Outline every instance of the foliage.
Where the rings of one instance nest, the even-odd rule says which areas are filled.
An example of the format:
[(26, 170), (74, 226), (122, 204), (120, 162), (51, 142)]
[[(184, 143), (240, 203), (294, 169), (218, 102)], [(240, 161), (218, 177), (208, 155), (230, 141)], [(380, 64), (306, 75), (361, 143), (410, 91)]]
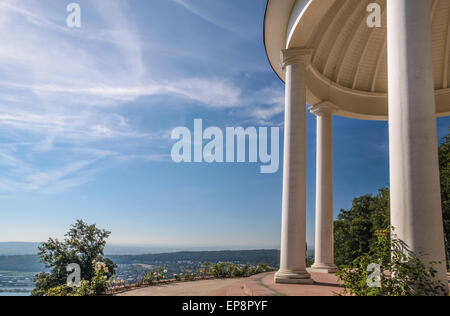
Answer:
[(315, 261), (315, 258), (311, 256), (307, 256), (306, 259), (306, 264), (307, 268), (311, 268), (313, 265)]
[[(426, 266), (423, 262), (423, 255), (417, 255), (411, 252), (405, 243), (390, 234), (390, 229), (376, 232), (377, 240), (368, 254), (364, 254), (355, 259), (348, 267), (339, 269), (337, 275), (344, 284), (345, 294), (357, 296), (435, 296), (445, 294), (445, 285), (435, 280), (436, 270), (432, 267), (437, 263), (430, 263)], [(372, 273), (375, 271), (367, 271), (370, 264), (376, 264), (380, 266), (379, 274), (374, 280)], [(368, 281), (380, 281), (379, 286), (371, 287), (368, 285)]]
[(38, 255), (41, 261), (49, 271), (38, 274), (35, 278), (35, 289), (31, 295), (42, 296), (53, 294), (48, 291), (58, 289), (58, 293), (64, 293), (68, 275), (66, 267), (71, 264), (78, 264), (81, 269), (81, 280), (89, 282), (97, 282), (96, 278), (99, 277), (96, 265), (101, 264), (105, 266), (102, 277), (110, 280), (115, 273), (116, 265), (110, 260), (104, 257), (103, 253), (106, 243), (106, 239), (111, 235), (109, 231), (99, 229), (94, 225), (88, 225), (79, 219), (71, 228), (65, 236), (64, 243), (51, 238), (40, 246)]
[[(205, 262), (202, 268), (195, 271), (190, 271), (186, 273), (173, 274), (173, 279), (176, 281), (192, 281), (210, 278), (232, 278), (249, 277), (257, 274), (274, 271), (275, 269), (265, 264), (259, 264), (256, 266), (251, 266), (244, 264), (236, 264), (221, 262), (212, 264), (208, 262)], [(145, 285), (151, 285), (156, 283), (159, 281), (167, 280), (168, 271), (161, 267), (153, 270), (146, 274), (141, 283)]]
[(218, 262), (220, 263), (212, 264), (209, 268), (209, 274), (217, 278), (225, 277), (226, 275), (226, 270), (225, 272), (226, 264), (227, 263), (222, 262)]
[(177, 281), (181, 281), (183, 277), (183, 274), (173, 274), (174, 279)]
[(163, 268), (164, 267), (160, 267), (157, 269), (155, 269), (149, 272), (144, 276), (143, 283), (149, 285), (153, 284), (152, 283), (164, 280), (168, 271)]
[(448, 268), (450, 271), (450, 135), (445, 138), (443, 142), (439, 148), (439, 159), (440, 165), (442, 205), (443, 210), (444, 230), (444, 235), (446, 243), (446, 251)]
[(101, 262), (97, 262), (93, 262), (94, 268), (94, 275), (91, 281), (82, 280), (78, 286), (70, 286), (66, 284), (52, 288), (47, 291), (46, 296), (98, 296), (104, 294), (110, 286), (115, 283), (112, 279), (108, 279), (107, 275), (109, 272), (108, 268), (105, 263)]
[(203, 269), (200, 270), (200, 275), (209, 275), (216, 278), (232, 278), (249, 277), (257, 274), (274, 271), (274, 268), (270, 267), (266, 264), (259, 264), (256, 266), (252, 265), (240, 264), (236, 264), (221, 262), (213, 264), (206, 262)]
[(93, 294), (91, 295), (100, 295), (106, 292), (110, 284), (108, 281), (111, 277), (107, 264), (103, 262), (94, 262), (95, 272), (94, 276), (93, 277), (90, 282), (90, 288)]
[(71, 288), (67, 285), (61, 285), (63, 286), (59, 286), (52, 288), (48, 289), (46, 293), (46, 296), (53, 297), (65, 297), (70, 295)]
[(335, 262), (338, 266), (350, 264), (354, 260), (362, 254), (367, 254), (377, 241), (376, 232), (390, 226), (390, 215), (389, 204), (390, 198), (389, 193), (389, 189), (383, 187), (376, 196), (367, 195), (354, 199), (352, 208), (349, 210), (342, 210), (334, 224), (335, 254)]
[[(389, 193), (389, 189), (385, 188), (380, 190), (376, 196), (367, 195), (354, 199), (351, 210), (342, 210), (334, 226), (335, 242), (335, 261), (338, 266), (347, 265), (360, 256), (368, 253), (373, 246), (378, 241), (375, 232), (390, 226)], [(444, 234), (448, 269), (450, 270), (450, 135), (445, 137), (439, 148), (439, 154), (441, 189), (443, 214)]]
[(197, 279), (199, 277), (194, 273), (186, 273), (184, 276), (184, 281), (193, 281)]

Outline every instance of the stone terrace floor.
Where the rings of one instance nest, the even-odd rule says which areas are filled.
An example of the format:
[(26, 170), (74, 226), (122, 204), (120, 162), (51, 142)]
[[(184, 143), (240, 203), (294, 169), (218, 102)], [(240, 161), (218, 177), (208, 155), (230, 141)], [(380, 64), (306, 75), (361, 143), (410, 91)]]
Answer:
[(316, 283), (313, 285), (291, 285), (275, 284), (274, 279), (274, 273), (266, 273), (243, 279), (207, 280), (191, 282), (185, 282), (175, 283), (158, 286), (143, 288), (122, 293), (116, 296), (184, 296), (188, 297), (203, 296), (295, 296), (335, 296), (343, 293), (343, 289), (339, 284), (338, 279), (334, 274), (312, 273), (312, 277)]
[(315, 282), (314, 285), (275, 284), (274, 279), (274, 273), (268, 273), (251, 277), (247, 279), (241, 280), (227, 287), (211, 293), (211, 295), (218, 296), (334, 296), (342, 293), (343, 289), (339, 284), (338, 279), (334, 274), (312, 273), (311, 275)]
[(339, 286), (336, 275), (331, 274), (311, 273), (316, 284), (312, 285), (282, 285), (274, 283), (274, 273), (266, 273), (243, 279), (209, 280), (176, 283), (138, 289), (118, 294), (118, 296), (333, 296), (342, 292), (342, 288)]

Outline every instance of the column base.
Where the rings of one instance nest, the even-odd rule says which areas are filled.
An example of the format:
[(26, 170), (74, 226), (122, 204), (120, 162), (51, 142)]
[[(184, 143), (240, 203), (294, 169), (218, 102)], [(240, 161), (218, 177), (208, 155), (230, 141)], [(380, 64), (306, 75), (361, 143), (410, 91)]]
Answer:
[(310, 274), (306, 271), (280, 271), (275, 274), (275, 283), (280, 284), (314, 284), (314, 280), (312, 279)]
[(309, 270), (308, 268), (308, 272), (320, 273), (329, 274), (333, 274), (337, 272), (338, 270), (337, 266), (333, 265), (335, 264), (330, 265), (324, 264), (314, 264)]

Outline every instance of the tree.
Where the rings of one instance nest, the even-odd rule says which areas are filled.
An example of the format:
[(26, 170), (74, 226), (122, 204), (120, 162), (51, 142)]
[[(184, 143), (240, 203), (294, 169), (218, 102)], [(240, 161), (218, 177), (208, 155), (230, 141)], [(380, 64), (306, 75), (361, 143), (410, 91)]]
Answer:
[[(388, 188), (382, 188), (376, 196), (367, 195), (354, 199), (351, 210), (342, 210), (335, 222), (335, 261), (338, 266), (347, 265), (361, 255), (369, 253), (370, 248), (377, 240), (375, 232), (390, 226), (390, 194)], [(439, 148), (440, 175), (444, 229), (445, 245), (448, 269), (450, 269), (450, 135), (445, 137)]]
[(109, 280), (115, 273), (116, 265), (110, 260), (104, 257), (104, 249), (107, 239), (110, 235), (109, 231), (99, 229), (94, 225), (88, 225), (79, 219), (71, 228), (65, 236), (64, 243), (51, 238), (40, 246), (38, 255), (41, 261), (49, 271), (38, 274), (35, 278), (35, 289), (31, 295), (38, 296), (46, 295), (50, 289), (66, 285), (68, 273), (66, 269), (69, 264), (78, 264), (81, 269), (81, 279), (84, 281), (89, 281), (95, 277), (95, 262), (103, 262), (106, 266), (108, 272), (106, 276)]
[(442, 206), (443, 210), (444, 230), (444, 235), (446, 243), (446, 252), (448, 268), (450, 269), (450, 135), (445, 138), (443, 142), (439, 148), (440, 176), (441, 184)]
[(376, 231), (384, 229), (386, 227), (390, 227), (389, 193), (389, 189), (383, 187), (376, 196), (369, 195), (365, 195), (354, 199), (351, 210), (342, 210), (334, 224), (335, 248), (335, 261), (338, 266), (347, 265), (361, 255), (368, 253), (373, 245), (377, 242)]

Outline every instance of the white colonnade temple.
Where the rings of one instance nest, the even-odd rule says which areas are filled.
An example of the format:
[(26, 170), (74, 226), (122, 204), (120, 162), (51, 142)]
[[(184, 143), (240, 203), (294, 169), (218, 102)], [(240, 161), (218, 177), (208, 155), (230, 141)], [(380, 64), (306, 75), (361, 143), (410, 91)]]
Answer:
[[(286, 83), (284, 174), (283, 189), (281, 262), (280, 269), (274, 278), (277, 283), (313, 283), (305, 263), (306, 215), (306, 106), (317, 118), (317, 163), (316, 220), (315, 271), (335, 272), (333, 248), (333, 176), (332, 115), (365, 120), (389, 120), (391, 211), (391, 222), (397, 236), (416, 253), (425, 253), (429, 262), (442, 262), (437, 268), (437, 279), (447, 284), (438, 160), (437, 117), (450, 116), (450, 0), (268, 0), (265, 19), (264, 34), (267, 54), (274, 71)], [(379, 8), (380, 24), (375, 26), (368, 23), (369, 9)]]

